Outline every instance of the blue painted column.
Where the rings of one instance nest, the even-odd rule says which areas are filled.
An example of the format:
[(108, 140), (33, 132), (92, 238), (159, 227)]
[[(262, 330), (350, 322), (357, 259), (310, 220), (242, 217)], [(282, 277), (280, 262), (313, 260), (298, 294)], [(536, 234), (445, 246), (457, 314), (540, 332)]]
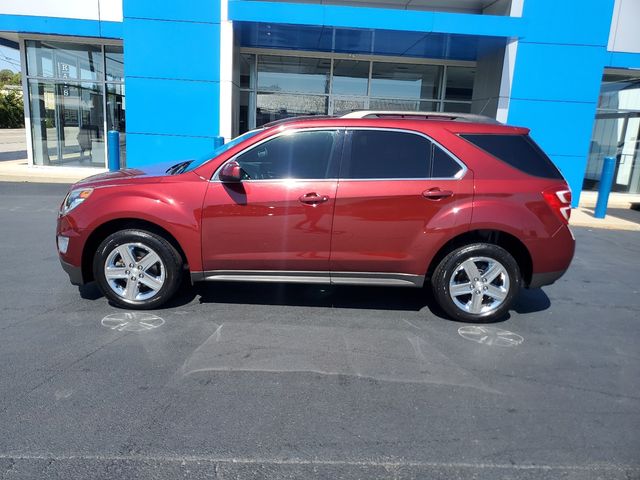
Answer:
[(133, 167), (169, 161), (177, 161), (195, 158), (215, 149), (215, 138), (219, 133), (220, 63), (220, 0), (191, 0), (184, 2), (169, 0), (123, 0), (124, 19), (123, 26), (127, 112), (127, 165)]
[(597, 201), (594, 213), (594, 218), (605, 218), (609, 197), (612, 187), (616, 163), (616, 159), (613, 157), (605, 157), (599, 185)]
[(573, 207), (578, 205), (588, 155), (603, 72), (607, 59), (607, 47), (614, 0), (525, 0), (523, 17), (527, 24), (527, 32), (519, 39), (508, 116), (509, 123), (531, 128), (531, 134), (560, 169), (569, 183), (573, 193)]
[(110, 130), (107, 135), (108, 141), (108, 167), (109, 171), (116, 171), (121, 168), (120, 161), (120, 135), (118, 131), (114, 130)]

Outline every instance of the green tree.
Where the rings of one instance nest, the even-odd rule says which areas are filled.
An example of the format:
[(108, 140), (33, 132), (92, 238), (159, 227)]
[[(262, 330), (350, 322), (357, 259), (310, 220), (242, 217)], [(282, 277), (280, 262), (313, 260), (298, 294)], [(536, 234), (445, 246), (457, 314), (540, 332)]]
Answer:
[(0, 128), (20, 128), (24, 126), (24, 120), (23, 99), (19, 92), (12, 89), (3, 88), (9, 85), (16, 86), (21, 85), (21, 76), (19, 72), (15, 73), (7, 69), (2, 69), (0, 72)]
[(21, 85), (21, 76), (19, 71), (15, 73), (8, 69), (2, 69), (0, 72), (0, 86), (5, 85)]
[(24, 126), (24, 120), (23, 99), (18, 93), (11, 91), (10, 92), (4, 93), (0, 92), (0, 128), (20, 128)]

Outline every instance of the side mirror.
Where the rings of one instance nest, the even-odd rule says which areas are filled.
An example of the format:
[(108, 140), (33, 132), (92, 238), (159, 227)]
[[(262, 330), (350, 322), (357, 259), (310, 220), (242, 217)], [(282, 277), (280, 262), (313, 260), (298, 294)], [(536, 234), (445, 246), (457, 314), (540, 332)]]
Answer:
[(234, 161), (230, 161), (224, 165), (220, 171), (218, 176), (221, 182), (226, 183), (238, 183), (242, 181), (242, 169), (238, 162)]

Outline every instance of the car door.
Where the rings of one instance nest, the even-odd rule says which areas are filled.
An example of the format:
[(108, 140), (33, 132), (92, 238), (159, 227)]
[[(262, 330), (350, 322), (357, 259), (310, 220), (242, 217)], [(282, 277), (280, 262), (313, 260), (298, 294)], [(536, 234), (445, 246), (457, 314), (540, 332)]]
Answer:
[(421, 284), (427, 269), (427, 261), (455, 226), (470, 220), (473, 183), (470, 171), (448, 151), (425, 135), (418, 132), (389, 129), (352, 129), (347, 131), (335, 207), (331, 254), (332, 283), (342, 283)]
[(342, 145), (343, 131), (338, 129), (308, 129), (304, 130), (286, 130), (255, 145), (231, 159), (237, 161), (242, 169), (244, 179), (239, 183), (221, 183), (215, 174), (208, 188), (203, 205), (202, 234), (203, 265), (207, 276), (272, 276), (278, 281), (286, 271), (303, 279), (306, 272), (326, 272), (317, 276), (319, 283), (328, 282), (329, 258), (332, 220), (337, 184), (337, 173)]

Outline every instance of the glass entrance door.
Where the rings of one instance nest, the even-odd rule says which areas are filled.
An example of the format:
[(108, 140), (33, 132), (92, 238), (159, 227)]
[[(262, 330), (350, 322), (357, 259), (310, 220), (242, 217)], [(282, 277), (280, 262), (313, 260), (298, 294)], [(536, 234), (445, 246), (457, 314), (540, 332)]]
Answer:
[(617, 150), (617, 156), (616, 172), (614, 176), (614, 191), (630, 193), (636, 193), (640, 192), (640, 164), (638, 156), (639, 151), (640, 113), (626, 113)]
[(616, 167), (614, 178), (613, 191), (625, 193), (640, 193), (640, 112), (612, 112), (610, 113), (600, 113), (596, 116), (596, 120), (585, 181), (585, 188), (595, 188), (600, 178), (604, 157), (611, 156), (616, 157)]
[(29, 88), (32, 120), (31, 124), (34, 143), (34, 164), (40, 165), (86, 166), (105, 167), (105, 148), (104, 135), (103, 96), (100, 85), (95, 83), (60, 83), (37, 80), (29, 80)]

